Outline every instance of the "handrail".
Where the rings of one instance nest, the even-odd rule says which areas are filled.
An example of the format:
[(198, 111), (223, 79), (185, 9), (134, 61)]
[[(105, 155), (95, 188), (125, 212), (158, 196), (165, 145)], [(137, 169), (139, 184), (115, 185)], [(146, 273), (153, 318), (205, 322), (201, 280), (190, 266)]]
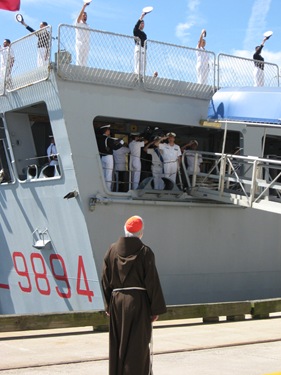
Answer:
[[(217, 57), (217, 64), (218, 68), (217, 80), (218, 80), (217, 84), (218, 88), (225, 87), (254, 86), (253, 73), (256, 60), (247, 58), (220, 53)], [(263, 62), (264, 68), (264, 86), (269, 87), (279, 87), (280, 84), (279, 79), (279, 68), (277, 64), (267, 62)]]
[[(269, 211), (274, 209), (274, 212), (281, 213), (281, 160), (276, 160), (251, 156), (245, 156), (229, 154), (200, 152), (204, 160), (212, 160), (213, 163), (209, 169), (198, 173), (194, 173), (191, 187), (190, 188), (190, 194), (196, 196), (204, 193), (218, 201), (225, 201), (229, 200), (233, 203), (248, 207), (262, 208)], [(232, 196), (239, 197), (239, 199), (236, 199)], [(271, 204), (274, 203), (274, 208)]]
[[(144, 77), (142, 72), (134, 73), (134, 55), (135, 37), (131, 36), (93, 29), (86, 29), (90, 35), (89, 54), (89, 62), (84, 66), (76, 67), (75, 32), (83, 29), (78, 26), (60, 24), (58, 30), (58, 49), (55, 54), (58, 73), (61, 78), (70, 80), (133, 88), (141, 86), (146, 90), (178, 95), (193, 96), (204, 99), (209, 99), (217, 88), (229, 86), (254, 86), (253, 80), (254, 60), (247, 58), (220, 53), (216, 56), (215, 52), (199, 50), (191, 47), (183, 46), (151, 40), (146, 40), (145, 57), (145, 66)], [(15, 55), (15, 61), (10, 75), (5, 71), (5, 85), (0, 82), (0, 96), (4, 95), (6, 91), (13, 91), (49, 78), (52, 37), (52, 28), (48, 25), (46, 28), (38, 30), (15, 41), (11, 45)], [(38, 32), (42, 33), (45, 29), (49, 32), (48, 43), (49, 54), (45, 66), (39, 67), (37, 61)], [(264, 62), (265, 86), (280, 87), (279, 67), (275, 63)], [(199, 79), (197, 69), (198, 62), (197, 58), (199, 52), (203, 55), (202, 60), (208, 60), (206, 80), (203, 84)], [(157, 72), (156, 77), (153, 72)]]

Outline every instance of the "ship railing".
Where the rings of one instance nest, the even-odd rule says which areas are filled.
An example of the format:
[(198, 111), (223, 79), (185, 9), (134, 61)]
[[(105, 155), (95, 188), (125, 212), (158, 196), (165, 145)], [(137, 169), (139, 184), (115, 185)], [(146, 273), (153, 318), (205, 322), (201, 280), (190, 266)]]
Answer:
[[(146, 40), (145, 57), (144, 89), (152, 91), (157, 91), (168, 94), (180, 95), (192, 97), (196, 97), (209, 99), (215, 89), (215, 83), (216, 57), (214, 53), (209, 51), (200, 50), (192, 48), (150, 40)], [(203, 63), (201, 64), (197, 63), (198, 56), (198, 52)]]
[(58, 74), (62, 79), (84, 82), (132, 88), (141, 86), (147, 90), (170, 94), (201, 97), (209, 99), (214, 91), (215, 75), (215, 54), (207, 51), (201, 51), (209, 61), (207, 65), (207, 78), (205, 84), (198, 84), (196, 71), (197, 53), (196, 49), (147, 40), (144, 48), (144, 59), (142, 63), (142, 54), (139, 54), (139, 62), (135, 63), (135, 48), (140, 42), (137, 38), (125, 35), (91, 29), (87, 30), (89, 41), (89, 52), (86, 66), (77, 65), (75, 41), (76, 37), (76, 31), (85, 28), (63, 24), (59, 26), (58, 41), (58, 51), (56, 57), (56, 62)]
[[(70, 25), (60, 24), (58, 32), (58, 50), (56, 58), (57, 70), (58, 74), (62, 79), (74, 81), (91, 83), (116, 86), (128, 88), (134, 88), (138, 83), (138, 77), (134, 72), (134, 54), (135, 38), (129, 36), (91, 29), (87, 29)], [(79, 29), (85, 33), (89, 39), (89, 47), (88, 58), (85, 57), (85, 66), (77, 65), (76, 56), (76, 31)]]
[[(218, 88), (227, 87), (239, 87), (254, 86), (254, 76), (255, 60), (241, 57), (224, 54), (220, 53), (217, 58), (217, 84)], [(268, 87), (279, 87), (280, 84), (279, 79), (279, 69), (278, 65), (272, 63), (264, 62), (263, 65), (264, 78), (264, 82), (263, 86)], [(260, 64), (261, 62), (256, 61)]]
[[(147, 40), (144, 50), (144, 64), (138, 64), (138, 71), (135, 73), (134, 49), (138, 39), (131, 36), (91, 29), (85, 30), (84, 28), (63, 24), (58, 28), (58, 49), (55, 55), (58, 74), (63, 79), (75, 81), (130, 88), (142, 87), (146, 90), (170, 94), (203, 98), (209, 99), (215, 90), (222, 87), (254, 86), (254, 76), (255, 60), (246, 58), (224, 54), (216, 56), (213, 52), (200, 50), (151, 40)], [(4, 95), (6, 91), (13, 91), (48, 79), (50, 72), (50, 61), (52, 42), (52, 27), (47, 26), (12, 43), (7, 54), (5, 49), (0, 50), (2, 55), (4, 50), (8, 63), (5, 69), (1, 70), (0, 95)], [(79, 29), (89, 34), (89, 56), (86, 66), (76, 66), (76, 31)], [(264, 87), (278, 87), (280, 82), (278, 65), (264, 62)], [(207, 62), (205, 74), (201, 72), (201, 79), (198, 75), (197, 57), (200, 51), (202, 61)], [(44, 45), (46, 49), (37, 47)]]
[(25, 167), (23, 170), (24, 173), (19, 176), (20, 181), (36, 181), (48, 178), (61, 178), (62, 174), (62, 165), (61, 160), (59, 152), (58, 154), (52, 156), (58, 161), (56, 165), (50, 165), (50, 162), (45, 163), (48, 159), (47, 155), (28, 158), (25, 159)]
[[(196, 196), (203, 196), (221, 201), (233, 203), (248, 207), (257, 207), (261, 202), (268, 201), (281, 203), (281, 160), (276, 159), (262, 158), (221, 153), (217, 153), (199, 152), (203, 156), (204, 164), (207, 160), (210, 164), (209, 168), (205, 171), (193, 174), (190, 183), (190, 194)], [(195, 154), (200, 155), (196, 151)]]
[(50, 70), (50, 62), (52, 39), (52, 29), (50, 25), (15, 41), (11, 44), (8, 51), (6, 68), (2, 74), (4, 77), (4, 86), (2, 79), (0, 85), (0, 95), (3, 95), (7, 91), (9, 92), (17, 90), (48, 79)]

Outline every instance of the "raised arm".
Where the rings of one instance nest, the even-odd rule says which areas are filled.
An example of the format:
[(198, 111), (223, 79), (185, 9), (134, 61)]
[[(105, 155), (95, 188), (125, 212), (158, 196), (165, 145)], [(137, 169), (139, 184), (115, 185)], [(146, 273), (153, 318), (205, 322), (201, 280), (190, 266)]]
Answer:
[(154, 143), (157, 148), (161, 142), (169, 138), (166, 136), (162, 136), (164, 137), (158, 138), (160, 139), (154, 142), (156, 143)]
[(143, 150), (145, 151), (143, 152), (147, 152), (147, 150), (151, 145), (155, 143), (155, 140), (152, 141), (147, 143)]
[(206, 35), (206, 31), (204, 28), (201, 32), (199, 40), (197, 46), (197, 48), (204, 48), (205, 44), (205, 42), (204, 38)]
[(80, 12), (77, 18), (76, 23), (80, 23), (81, 19), (82, 21), (83, 13), (85, 12), (85, 8), (90, 4), (88, 3), (84, 3)]
[(264, 46), (265, 42), (270, 38), (268, 37), (264, 37), (263, 41), (262, 41), (261, 45)]
[(20, 22), (22, 25), (26, 27), (26, 29), (32, 33), (33, 32), (35, 32), (35, 30), (26, 24), (24, 20), (22, 18), (22, 21)]
[(184, 152), (187, 146), (188, 147), (193, 146), (191, 145), (195, 142), (193, 140), (189, 142), (188, 143), (181, 147), (181, 151)]

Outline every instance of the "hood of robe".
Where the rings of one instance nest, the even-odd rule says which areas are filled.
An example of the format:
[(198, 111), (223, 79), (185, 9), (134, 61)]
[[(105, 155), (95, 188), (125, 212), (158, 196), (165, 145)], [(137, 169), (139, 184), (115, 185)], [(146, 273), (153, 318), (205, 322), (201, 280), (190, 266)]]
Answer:
[(144, 245), (141, 240), (137, 237), (122, 237), (115, 243), (114, 247), (117, 254), (117, 264), (121, 283), (123, 283), (128, 275), (132, 267), (135, 260), (139, 254)]
[(119, 256), (123, 258), (134, 258), (138, 255), (140, 250), (143, 246), (143, 244), (141, 240), (137, 237), (121, 237), (115, 244), (115, 248)]

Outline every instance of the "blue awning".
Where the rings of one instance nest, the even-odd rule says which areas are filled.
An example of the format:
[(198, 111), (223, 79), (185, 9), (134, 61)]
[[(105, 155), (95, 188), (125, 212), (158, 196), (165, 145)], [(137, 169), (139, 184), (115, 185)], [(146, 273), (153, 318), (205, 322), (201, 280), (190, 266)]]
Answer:
[(249, 87), (243, 87), (241, 88), (227, 88), (221, 89), (215, 93), (209, 105), (208, 114), (208, 121), (216, 120), (252, 122), (258, 123), (281, 124), (281, 88)]

